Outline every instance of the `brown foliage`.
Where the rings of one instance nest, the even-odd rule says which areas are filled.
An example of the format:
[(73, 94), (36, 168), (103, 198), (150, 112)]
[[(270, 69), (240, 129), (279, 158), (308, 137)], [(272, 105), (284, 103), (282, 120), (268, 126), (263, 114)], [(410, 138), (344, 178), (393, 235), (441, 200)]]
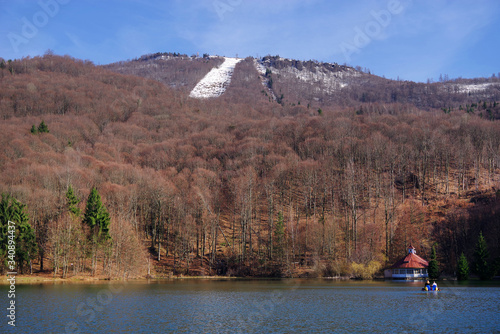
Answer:
[[(50, 217), (51, 221), (67, 224), (64, 217), (65, 191), (70, 183), (79, 194), (87, 194), (94, 185), (99, 188), (112, 217), (112, 236), (121, 242), (114, 249), (107, 271), (124, 276), (131, 274), (130, 267), (145, 257), (125, 258), (145, 245), (149, 246), (150, 258), (163, 265), (166, 257), (173, 272), (189, 272), (196, 256), (213, 269), (222, 272), (225, 265), (260, 268), (263, 273), (277, 272), (275, 267), (291, 275), (298, 268), (322, 262), (339, 263), (380, 261), (398, 258), (411, 241), (425, 257), (433, 242), (455, 238), (447, 224), (453, 219), (450, 213), (473, 196), (499, 188), (500, 124), (467, 112), (424, 111), (398, 104), (371, 105), (360, 113), (350, 108), (324, 108), (322, 117), (303, 106), (283, 106), (256, 98), (254, 103), (243, 95), (233, 103), (228, 100), (194, 101), (157, 82), (112, 73), (93, 65), (64, 57), (46, 56), (14, 62), (17, 72), (0, 77), (0, 148), (0, 188), (19, 197), (33, 211), (33, 222)], [(275, 229), (279, 211), (283, 214), (285, 232), (283, 252), (275, 252)], [(257, 78), (243, 71), (232, 94), (241, 94), (245, 83), (257, 89)], [(35, 134), (29, 132), (32, 125), (41, 123), (42, 116), (51, 133)], [(469, 247), (470, 243), (453, 241), (453, 257), (459, 247)], [(204, 64), (192, 77), (200, 76), (211, 64)], [(55, 229), (49, 243), (60, 237), (60, 229)], [(465, 224), (456, 227), (462, 234), (471, 227)], [(467, 218), (472, 227), (484, 220)], [(450, 201), (444, 213), (440, 205), (446, 198)], [(245, 62), (241, 68), (252, 67)]]

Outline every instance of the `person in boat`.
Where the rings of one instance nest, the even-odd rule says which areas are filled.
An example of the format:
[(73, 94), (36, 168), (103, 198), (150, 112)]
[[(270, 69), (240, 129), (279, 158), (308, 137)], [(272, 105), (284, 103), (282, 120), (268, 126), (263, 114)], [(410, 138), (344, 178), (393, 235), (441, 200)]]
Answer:
[(430, 291), (431, 289), (430, 282), (428, 279), (427, 281), (424, 288), (422, 289), (425, 291)]
[(436, 282), (434, 281), (432, 285), (432, 290), (434, 291), (438, 291), (439, 290)]

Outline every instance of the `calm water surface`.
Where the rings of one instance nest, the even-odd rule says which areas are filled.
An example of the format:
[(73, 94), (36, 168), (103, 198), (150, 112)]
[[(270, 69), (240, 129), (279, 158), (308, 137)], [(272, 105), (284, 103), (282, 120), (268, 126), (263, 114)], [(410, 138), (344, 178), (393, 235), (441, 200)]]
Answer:
[(0, 332), (35, 333), (200, 333), (435, 333), (500, 333), (500, 287), (469, 286), (441, 283), (442, 292), (421, 292), (421, 283), (385, 282), (343, 282), (324, 280), (260, 280), (238, 281), (178, 280), (124, 283), (18, 285), (16, 303), (16, 328), (8, 327), (5, 309), (8, 305), (6, 285), (0, 287), (0, 301), (5, 314), (0, 328)]

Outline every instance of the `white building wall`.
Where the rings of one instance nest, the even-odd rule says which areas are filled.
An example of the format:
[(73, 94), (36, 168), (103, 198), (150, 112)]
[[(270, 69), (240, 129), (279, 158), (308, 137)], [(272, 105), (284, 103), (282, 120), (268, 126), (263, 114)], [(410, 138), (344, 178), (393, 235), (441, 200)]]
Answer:
[(428, 274), (427, 269), (389, 269), (384, 271), (384, 276), (387, 278), (410, 279), (427, 278)]

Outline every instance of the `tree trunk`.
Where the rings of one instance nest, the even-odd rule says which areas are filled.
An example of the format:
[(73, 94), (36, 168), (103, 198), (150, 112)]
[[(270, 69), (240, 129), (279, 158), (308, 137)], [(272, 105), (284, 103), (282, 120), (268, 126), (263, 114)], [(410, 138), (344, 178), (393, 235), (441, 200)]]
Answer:
[(43, 272), (44, 270), (44, 251), (42, 248), (40, 251), (40, 272)]

